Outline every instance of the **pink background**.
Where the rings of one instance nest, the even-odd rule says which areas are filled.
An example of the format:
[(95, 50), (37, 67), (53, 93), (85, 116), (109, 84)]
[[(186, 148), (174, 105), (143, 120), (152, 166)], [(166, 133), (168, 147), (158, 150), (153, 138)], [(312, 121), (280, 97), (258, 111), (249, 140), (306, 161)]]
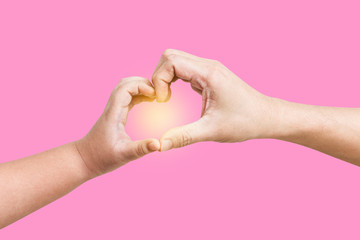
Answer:
[[(167, 48), (180, 49), (200, 56), (219, 60), (252, 86), (265, 94), (297, 102), (322, 105), (352, 107), (359, 107), (360, 52), (359, 1), (225, 1), (164, 1), (0, 1), (0, 103), (1, 115), (0, 134), (1, 161), (5, 162), (46, 150), (80, 138), (86, 134), (101, 114), (113, 88), (122, 77), (134, 75), (150, 77), (163, 51)], [(129, 164), (111, 173), (88, 182), (68, 195), (0, 231), (0, 239), (272, 239), (359, 239), (360, 199), (360, 173), (358, 167), (294, 144), (272, 140), (257, 140), (236, 144), (200, 143), (180, 149), (150, 155)], [(201, 99), (186, 83), (179, 81), (173, 87), (173, 99), (161, 107), (173, 109), (176, 118), (159, 127), (155, 122), (148, 123), (143, 111), (157, 103), (137, 106), (130, 116), (128, 130), (130, 135), (136, 138), (152, 135), (158, 136), (169, 127), (192, 121), (200, 116)]]

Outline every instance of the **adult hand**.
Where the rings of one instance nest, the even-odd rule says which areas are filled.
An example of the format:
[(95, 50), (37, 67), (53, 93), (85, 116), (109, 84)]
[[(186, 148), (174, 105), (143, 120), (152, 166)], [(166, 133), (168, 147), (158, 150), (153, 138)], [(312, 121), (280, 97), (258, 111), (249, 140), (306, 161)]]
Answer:
[(138, 141), (132, 141), (125, 131), (125, 126), (128, 114), (130, 110), (134, 105), (144, 101), (151, 101), (155, 100), (155, 91), (149, 80), (139, 77), (130, 77), (121, 80), (112, 93), (103, 114), (88, 134), (88, 135), (76, 143), (78, 149), (89, 171), (89, 174), (93, 177), (100, 175), (113, 170), (133, 160), (160, 149), (160, 144), (158, 139), (149, 139)]
[(163, 53), (154, 73), (152, 79), (156, 91), (157, 101), (162, 102), (166, 101), (170, 98), (171, 92), (170, 87), (171, 83), (179, 79), (189, 82), (193, 90), (202, 95), (202, 109), (201, 118), (196, 122), (169, 130), (160, 138), (161, 148), (161, 152), (174, 148), (182, 147), (186, 145), (201, 141), (234, 142), (238, 142), (255, 138), (260, 138), (268, 136), (272, 130), (273, 126), (271, 114), (272, 102), (272, 98), (266, 96), (253, 89), (218, 61), (202, 58), (177, 50), (168, 49)]

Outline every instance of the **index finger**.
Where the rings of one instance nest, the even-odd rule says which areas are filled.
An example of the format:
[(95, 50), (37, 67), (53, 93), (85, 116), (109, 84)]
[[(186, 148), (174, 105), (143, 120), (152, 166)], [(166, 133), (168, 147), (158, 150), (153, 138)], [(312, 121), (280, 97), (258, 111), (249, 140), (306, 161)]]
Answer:
[(120, 80), (120, 82), (115, 88), (112, 93), (106, 108), (105, 111), (109, 113), (113, 116), (121, 116), (122, 120), (126, 119), (127, 113), (131, 107), (132, 100), (136, 96), (143, 96), (147, 98), (155, 98), (155, 91), (151, 84), (149, 80), (139, 77), (131, 77)]
[(162, 55), (158, 65), (157, 66), (152, 77), (152, 81), (154, 85), (158, 102), (164, 102), (168, 100), (171, 94), (170, 86), (172, 82), (179, 78), (185, 81), (189, 81), (193, 84), (199, 85), (199, 83), (203, 78), (200, 77), (204, 75), (204, 67), (206, 59), (203, 59), (181, 51), (176, 50), (168, 49)]

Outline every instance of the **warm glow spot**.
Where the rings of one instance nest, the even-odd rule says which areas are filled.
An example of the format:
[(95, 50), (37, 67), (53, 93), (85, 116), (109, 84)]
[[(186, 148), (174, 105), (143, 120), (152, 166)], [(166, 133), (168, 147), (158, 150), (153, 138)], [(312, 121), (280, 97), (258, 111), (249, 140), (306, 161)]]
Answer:
[(158, 138), (168, 130), (174, 127), (184, 124), (184, 115), (186, 114), (183, 110), (182, 105), (176, 102), (172, 101), (165, 103), (158, 103), (154, 101), (150, 103), (143, 103), (136, 105), (132, 111), (130, 112), (127, 127), (129, 135), (135, 139), (154, 137), (154, 138)]
[(130, 111), (126, 127), (126, 131), (133, 140), (137, 140), (147, 138), (160, 138), (164, 133), (172, 128), (190, 123), (199, 119), (201, 112), (201, 105), (202, 103), (201, 96), (193, 91), (186, 83), (181, 82), (178, 84), (172, 84), (172, 94), (170, 99), (167, 103), (149, 102), (141, 103), (137, 105)]

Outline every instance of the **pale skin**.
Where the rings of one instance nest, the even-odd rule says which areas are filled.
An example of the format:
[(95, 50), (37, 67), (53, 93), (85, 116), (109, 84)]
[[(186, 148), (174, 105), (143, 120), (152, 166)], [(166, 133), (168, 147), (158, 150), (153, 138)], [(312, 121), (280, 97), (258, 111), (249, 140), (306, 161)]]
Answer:
[[(169, 49), (164, 52), (152, 78), (153, 86), (146, 78), (134, 77), (122, 79), (114, 90), (102, 115), (88, 134), (80, 140), (39, 154), (10, 162), (0, 164), (0, 229), (8, 225), (68, 193), (86, 181), (116, 169), (129, 162), (155, 151), (164, 151), (203, 141), (232, 142), (240, 142), (253, 139), (268, 138), (278, 139), (303, 145), (360, 166), (360, 109), (313, 106), (293, 103), (263, 95), (248, 85), (218, 61), (198, 57), (181, 51)], [(196, 92), (202, 95), (203, 103), (201, 118), (194, 123), (169, 130), (159, 139), (147, 139), (135, 142), (131, 140), (124, 130), (128, 113), (135, 104), (145, 101), (152, 101), (156, 98), (158, 102), (166, 102), (170, 97), (170, 84), (177, 79), (181, 79), (189, 83)]]
[(133, 160), (160, 149), (159, 139), (149, 139), (133, 142), (125, 132), (124, 127), (126, 123), (127, 115), (133, 105), (143, 101), (153, 101), (155, 97), (155, 92), (149, 80), (138, 77), (124, 78), (114, 90), (102, 115), (90, 132), (83, 139), (36, 155), (5, 163), (0, 164), (0, 229), (8, 225), (68, 193), (83, 183), (95, 177), (115, 169)]
[(173, 81), (180, 79), (190, 83), (191, 87), (202, 96), (203, 104), (201, 118), (194, 123), (169, 130), (160, 139), (162, 151), (180, 147), (202, 141), (233, 142), (240, 142), (252, 139), (269, 138), (278, 139), (295, 143), (315, 149), (324, 153), (360, 166), (360, 109), (350, 108), (326, 107), (305, 105), (265, 96), (248, 85), (218, 61), (198, 57), (178, 50), (169, 49), (164, 52), (154, 73), (152, 80), (156, 91), (157, 101), (167, 101), (170, 96), (170, 86)]

